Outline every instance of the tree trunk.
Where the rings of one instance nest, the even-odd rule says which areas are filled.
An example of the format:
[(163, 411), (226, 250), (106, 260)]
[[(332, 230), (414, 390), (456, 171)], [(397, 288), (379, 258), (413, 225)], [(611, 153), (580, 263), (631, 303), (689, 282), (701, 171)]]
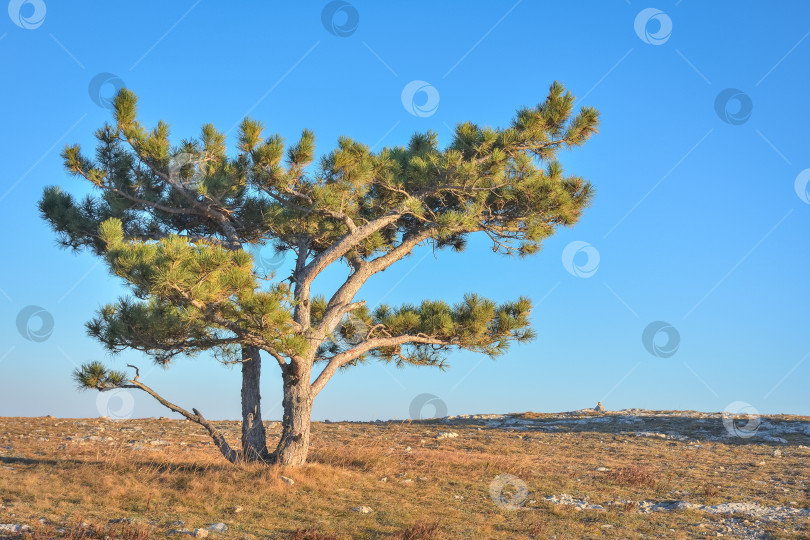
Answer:
[(261, 363), (260, 352), (258, 348), (247, 346), (242, 346), (242, 388), (241, 392), (242, 410), (242, 459), (247, 462), (258, 461), (265, 461), (268, 457), (265, 429), (262, 421), (260, 401), (260, 385)]
[(301, 373), (295, 364), (290, 364), (284, 371), (283, 375), (284, 389), (283, 405), (284, 413), (282, 423), (282, 435), (275, 453), (275, 462), (281, 465), (290, 466), (296, 466), (303, 465), (306, 461), (309, 449), (311, 416), (313, 397), (309, 382), (309, 373)]

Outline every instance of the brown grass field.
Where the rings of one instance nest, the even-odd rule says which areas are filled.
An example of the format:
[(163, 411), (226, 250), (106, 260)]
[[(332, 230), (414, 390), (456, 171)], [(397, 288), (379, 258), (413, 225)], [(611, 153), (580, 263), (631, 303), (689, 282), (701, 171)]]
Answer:
[[(720, 415), (659, 413), (580, 415), (522, 414), (499, 419), (465, 418), (412, 422), (314, 423), (309, 466), (292, 470), (258, 465), (234, 466), (224, 461), (201, 428), (185, 421), (166, 419), (112, 421), (104, 419), (0, 418), (0, 524), (28, 526), (21, 531), (0, 527), (0, 538), (167, 538), (168, 531), (204, 528), (214, 523), (227, 524), (227, 532), (211, 532), (209, 538), (343, 539), (348, 538), (436, 539), (457, 538), (680, 538), (723, 536), (745, 538), (810, 538), (809, 417), (764, 417), (762, 432), (748, 438), (726, 436)], [(518, 486), (506, 487), (500, 498), (513, 504), (497, 504), (489, 490), (494, 479), (503, 474), (515, 475), (528, 489), (521, 497)], [(648, 508), (678, 500), (715, 508), (714, 512), (696, 508)], [(727, 512), (724, 503), (747, 503), (775, 514), (765, 516), (736, 507)], [(217, 422), (231, 440), (238, 443), (239, 423)], [(268, 421), (269, 437), (278, 437), (280, 424)], [(565, 494), (582, 503), (553, 504)], [(437, 439), (438, 432), (458, 432), (458, 438)], [(351, 510), (363, 504), (373, 509), (367, 515)], [(590, 503), (599, 508), (577, 508)]]

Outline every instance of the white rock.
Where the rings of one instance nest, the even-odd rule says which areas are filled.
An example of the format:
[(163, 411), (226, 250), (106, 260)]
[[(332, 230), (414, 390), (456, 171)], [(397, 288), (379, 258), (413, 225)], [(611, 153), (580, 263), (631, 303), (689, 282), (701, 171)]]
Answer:
[(458, 437), (458, 433), (452, 432), (441, 432), (437, 434), (436, 438), (439, 439), (454, 438)]
[(280, 478), (282, 482), (284, 482), (290, 485), (292, 485), (296, 482), (294, 480), (285, 476), (281, 476)]
[(13, 524), (0, 524), (0, 532), (4, 532), (17, 533), (22, 532), (29, 529), (29, 527), (25, 525)]
[(209, 525), (206, 530), (213, 532), (220, 533), (226, 532), (228, 528), (226, 524), (224, 523), (219, 522)]
[(205, 529), (198, 528), (193, 531), (193, 536), (196, 538), (205, 538), (209, 536), (209, 531)]
[(371, 507), (365, 505), (361, 505), (361, 506), (351, 508), (352, 511), (363, 514), (368, 514), (374, 511)]
[(644, 437), (659, 438), (666, 439), (667, 435), (663, 433), (651, 432), (633, 432), (629, 434), (636, 436), (637, 437)]

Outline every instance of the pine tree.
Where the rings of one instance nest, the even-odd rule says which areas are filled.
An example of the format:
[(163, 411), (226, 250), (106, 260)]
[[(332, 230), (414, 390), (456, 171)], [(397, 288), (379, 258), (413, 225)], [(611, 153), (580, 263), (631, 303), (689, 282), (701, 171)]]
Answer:
[[(136, 116), (137, 97), (129, 90), (120, 90), (114, 101), (114, 122), (98, 129), (95, 159), (86, 157), (78, 146), (67, 146), (62, 154), (67, 171), (94, 184), (98, 195), (78, 200), (58, 187), (47, 187), (38, 207), (64, 247), (95, 252), (128, 286), (132, 294), (102, 308), (87, 324), (88, 333), (114, 354), (129, 349), (141, 351), (166, 367), (177, 357), (210, 352), (221, 362), (242, 366), (242, 449), (233, 449), (220, 432), (195, 408), (190, 412), (165, 399), (139, 379), (93, 361), (73, 374), (79, 387), (104, 391), (116, 388), (141, 389), (172, 410), (207, 429), (226, 459), (298, 465), (307, 461), (313, 400), (337, 371), (368, 361), (443, 367), (449, 350), (466, 349), (495, 357), (504, 353), (512, 342), (524, 342), (535, 337), (528, 321), (532, 302), (527, 298), (500, 304), (470, 293), (456, 304), (427, 300), (417, 304), (369, 306), (356, 296), (365, 282), (421, 245), (462, 251), (472, 233), (484, 233), (492, 242), (493, 252), (522, 257), (535, 253), (558, 226), (573, 226), (592, 199), (592, 185), (582, 177), (566, 175), (556, 157), (560, 150), (584, 144), (598, 129), (598, 111), (585, 106), (573, 114), (574, 97), (557, 82), (536, 107), (520, 109), (508, 127), (499, 129), (459, 123), (449, 146), (440, 150), (435, 132), (415, 133), (407, 145), (372, 152), (369, 147), (344, 136), (315, 166), (315, 135), (306, 129), (296, 143), (287, 146), (279, 135), (265, 136), (261, 122), (247, 118), (240, 125), (235, 158), (226, 154), (226, 136), (207, 123), (198, 137), (173, 146), (163, 120), (149, 131)], [(259, 385), (262, 353), (280, 365), (284, 388), (282, 434), (275, 451), (268, 450), (261, 414)], [(267, 244), (292, 255), (296, 265), (287, 279), (279, 280), (256, 269), (248, 247)], [(330, 297), (311, 295), (312, 281), (332, 264), (346, 265), (348, 277)]]

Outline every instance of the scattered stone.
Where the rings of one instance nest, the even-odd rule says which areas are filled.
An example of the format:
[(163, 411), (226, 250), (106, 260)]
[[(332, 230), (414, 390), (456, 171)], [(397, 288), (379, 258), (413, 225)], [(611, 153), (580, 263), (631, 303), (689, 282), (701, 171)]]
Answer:
[(699, 511), (717, 515), (735, 514), (750, 519), (777, 522), (784, 522), (790, 518), (804, 518), (810, 515), (810, 508), (794, 508), (790, 506), (763, 506), (756, 503), (742, 502), (735, 502), (712, 505), (701, 505), (681, 500), (653, 501), (652, 500), (632, 501), (621, 499), (606, 502), (602, 505), (589, 503), (587, 498), (582, 500), (574, 499), (571, 495), (563, 494), (558, 498), (555, 494), (544, 498), (552, 504), (573, 506), (578, 510), (604, 510), (606, 506), (618, 505), (622, 507), (629, 505), (636, 505), (640, 514), (646, 514), (657, 512), (667, 512), (687, 510)]
[(591, 504), (585, 499), (582, 500), (574, 499), (571, 495), (563, 494), (558, 498), (554, 495), (545, 497), (545, 500), (556, 505), (561, 505), (572, 506), (577, 510), (606, 510), (603, 506), (596, 504)]
[(605, 472), (609, 471), (609, 468), (605, 467), (597, 467), (595, 470), (598, 472)]
[(209, 533), (209, 531), (205, 529), (198, 528), (193, 531), (193, 536), (196, 538), (204, 538), (208, 537)]
[(410, 453), (412, 450), (413, 449), (409, 446), (407, 446), (404, 451), (406, 453)]
[(632, 434), (638, 437), (644, 437), (659, 438), (666, 439), (667, 435), (663, 433), (653, 432), (635, 432)]
[(220, 522), (209, 525), (206, 529), (211, 532), (222, 533), (226, 532), (228, 528), (226, 524), (221, 522)]
[(236, 506), (232, 508), (232, 512), (234, 513), (238, 513), (242, 512), (243, 508), (242, 506)]
[(361, 505), (361, 506), (351, 508), (352, 511), (363, 514), (368, 514), (374, 511), (371, 507), (365, 505)]
[(0, 532), (16, 533), (20, 533), (29, 530), (29, 528), (27, 525), (13, 524), (0, 524)]
[(603, 412), (605, 412), (605, 409), (601, 401), (600, 400), (595, 408), (594, 406), (594, 411), (602, 413)]
[(281, 476), (280, 478), (282, 482), (286, 483), (290, 485), (292, 485), (296, 482), (294, 480), (285, 476)]
[(459, 500), (464, 500), (464, 496), (462, 495), (455, 494), (454, 497), (454, 499)]
[(455, 438), (458, 437), (458, 433), (452, 432), (441, 432), (437, 434), (436, 438), (439, 439)]
[(388, 478), (386, 477), (384, 477), (379, 480), (381, 482), (387, 482), (388, 480)]
[(773, 457), (781, 457), (782, 455), (782, 453), (780, 449), (775, 449), (772, 454)]

